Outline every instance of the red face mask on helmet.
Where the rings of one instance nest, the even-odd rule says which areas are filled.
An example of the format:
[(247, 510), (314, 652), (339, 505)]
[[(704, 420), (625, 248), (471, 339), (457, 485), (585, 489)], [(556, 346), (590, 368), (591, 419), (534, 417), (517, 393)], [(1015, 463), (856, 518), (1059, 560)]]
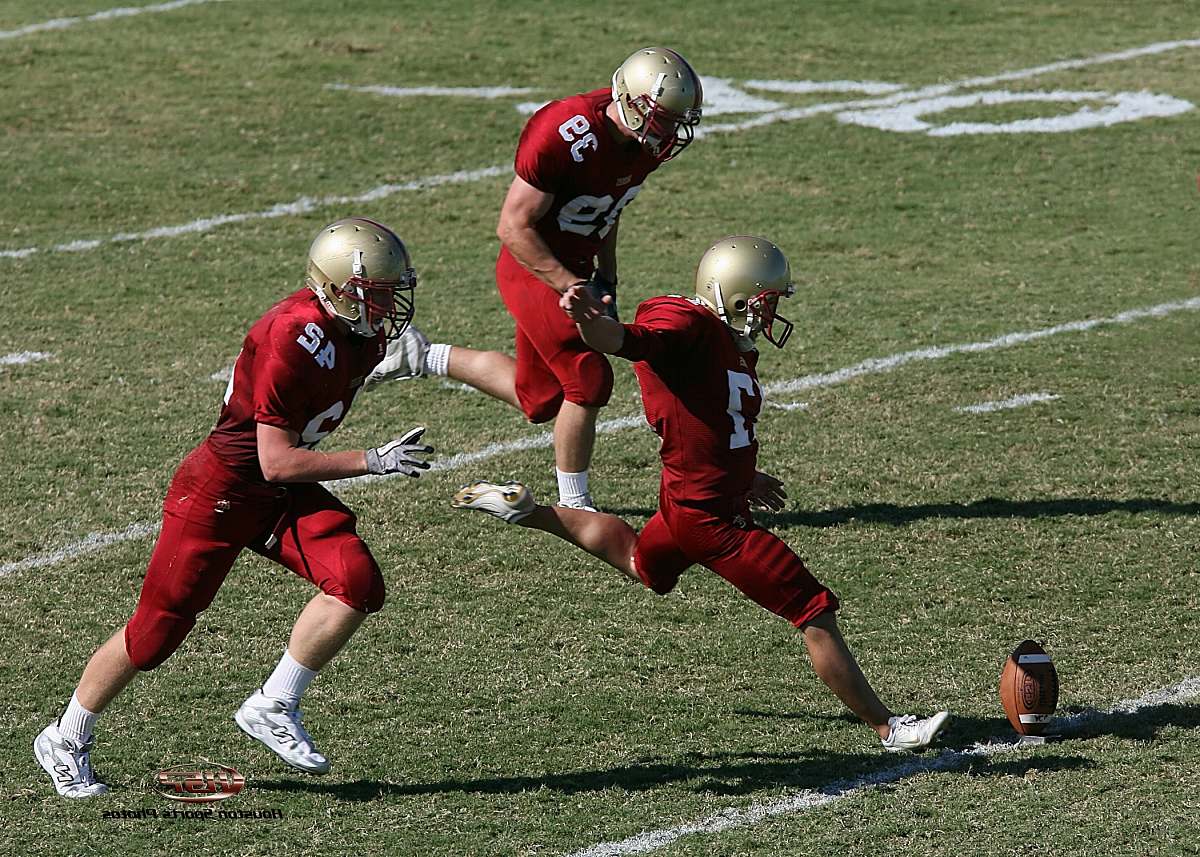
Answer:
[[(782, 348), (792, 333), (794, 325), (776, 311), (780, 297), (790, 297), (794, 292), (794, 286), (789, 285), (786, 290), (770, 289), (761, 291), (748, 301), (748, 313), (752, 318), (751, 325), (776, 347)], [(773, 331), (773, 325), (776, 321), (782, 324), (782, 330), (776, 335)]]
[(366, 325), (373, 330), (383, 329), (386, 339), (391, 340), (398, 339), (412, 320), (414, 313), (413, 291), (417, 283), (415, 272), (409, 268), (404, 277), (396, 280), (375, 280), (353, 275), (344, 285), (334, 288), (338, 293), (352, 301), (360, 302), (366, 315)]
[(641, 130), (636, 132), (638, 140), (657, 162), (662, 163), (675, 157), (693, 141), (695, 128), (700, 122), (702, 112), (698, 109), (690, 109), (681, 114), (670, 110), (656, 103), (648, 96), (640, 96), (631, 100), (632, 107), (644, 116)]

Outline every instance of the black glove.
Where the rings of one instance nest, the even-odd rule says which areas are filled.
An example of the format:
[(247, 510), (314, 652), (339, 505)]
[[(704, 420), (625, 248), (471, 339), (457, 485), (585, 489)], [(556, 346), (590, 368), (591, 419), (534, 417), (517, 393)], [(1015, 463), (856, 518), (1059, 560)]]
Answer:
[[(589, 294), (598, 302), (604, 304), (607, 315), (613, 319), (618, 321), (617, 302), (616, 296), (617, 290), (617, 279), (609, 280), (597, 272), (584, 284)], [(602, 299), (606, 295), (611, 297), (611, 303), (604, 303)]]

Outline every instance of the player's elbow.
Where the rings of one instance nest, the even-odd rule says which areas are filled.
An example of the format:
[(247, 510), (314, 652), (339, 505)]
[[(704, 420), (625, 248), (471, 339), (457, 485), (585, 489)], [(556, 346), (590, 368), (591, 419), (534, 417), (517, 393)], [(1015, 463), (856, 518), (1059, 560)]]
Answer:
[(536, 234), (536, 219), (531, 219), (529, 212), (517, 207), (505, 206), (501, 211), (498, 221), (496, 231), (497, 236), (502, 243), (511, 249), (515, 245), (519, 245), (530, 236)]
[(497, 225), (496, 234), (501, 243), (507, 247), (511, 247), (514, 241), (514, 237), (520, 232), (520, 225), (509, 215), (504, 212), (502, 212)]
[(269, 482), (280, 483), (292, 481), (296, 475), (295, 470), (288, 456), (260, 450), (258, 457), (259, 466), (265, 480)]

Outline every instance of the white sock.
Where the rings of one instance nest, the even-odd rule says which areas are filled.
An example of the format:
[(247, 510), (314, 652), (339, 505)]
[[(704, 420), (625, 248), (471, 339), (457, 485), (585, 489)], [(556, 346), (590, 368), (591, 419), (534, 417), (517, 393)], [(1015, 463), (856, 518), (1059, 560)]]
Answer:
[(556, 473), (559, 491), (559, 502), (564, 505), (579, 504), (591, 505), (588, 485), (590, 473), (586, 470), (579, 472), (564, 472), (556, 468)]
[(99, 715), (86, 709), (79, 703), (76, 692), (72, 696), (67, 708), (59, 720), (59, 730), (64, 736), (80, 743), (87, 743), (91, 738), (94, 724)]
[(450, 351), (452, 346), (448, 344), (431, 344), (426, 354), (424, 371), (426, 375), (439, 376), (447, 376)]
[(290, 706), (297, 703), (317, 673), (294, 660), (286, 650), (273, 672), (261, 688), (265, 696), (283, 701)]

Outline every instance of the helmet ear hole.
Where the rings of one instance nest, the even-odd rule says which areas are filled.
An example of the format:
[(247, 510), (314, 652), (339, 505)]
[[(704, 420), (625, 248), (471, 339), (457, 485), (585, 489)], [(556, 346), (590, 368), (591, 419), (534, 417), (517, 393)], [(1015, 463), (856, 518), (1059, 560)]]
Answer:
[(734, 306), (735, 311), (740, 312), (745, 310), (747, 306), (747, 302), (743, 299), (739, 299), (735, 301)]

